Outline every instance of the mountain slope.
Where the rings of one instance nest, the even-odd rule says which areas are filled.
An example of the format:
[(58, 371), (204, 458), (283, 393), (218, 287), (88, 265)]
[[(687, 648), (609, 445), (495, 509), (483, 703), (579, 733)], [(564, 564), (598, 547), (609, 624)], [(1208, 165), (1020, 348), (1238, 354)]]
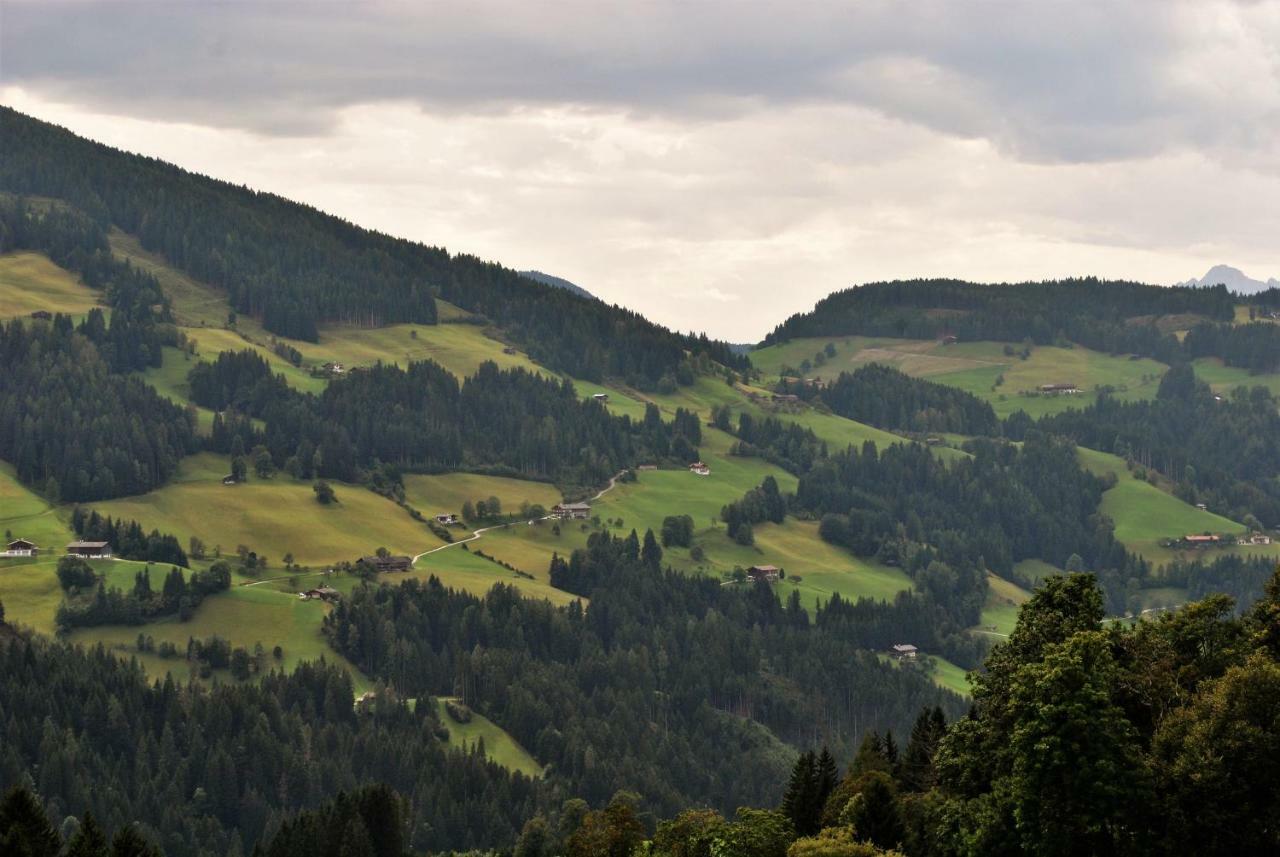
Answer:
[(267, 331), (295, 339), (317, 341), (321, 325), (336, 323), (373, 327), (398, 322), (435, 323), (437, 296), (499, 326), (542, 364), (594, 381), (616, 376), (641, 389), (652, 389), (664, 378), (679, 378), (688, 353), (703, 354), (724, 365), (745, 367), (745, 361), (721, 343), (674, 333), (633, 312), (534, 281), (496, 263), (371, 231), (299, 203), (185, 171), (172, 165), (107, 147), (6, 108), (0, 108), (0, 139), (4, 140), (5, 157), (0, 160), (0, 191), (62, 200), (88, 215), (104, 233), (112, 226), (137, 237), (143, 249), (160, 253), (175, 269), (224, 291), (231, 310), (260, 319)]

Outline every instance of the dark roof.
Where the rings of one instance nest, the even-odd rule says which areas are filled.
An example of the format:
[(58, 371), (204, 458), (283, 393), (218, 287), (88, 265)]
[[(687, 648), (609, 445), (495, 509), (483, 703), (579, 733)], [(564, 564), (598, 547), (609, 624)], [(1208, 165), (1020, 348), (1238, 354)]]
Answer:
[(110, 546), (108, 541), (73, 541), (67, 545), (67, 550), (78, 549), (101, 548)]
[(589, 504), (585, 503), (570, 503), (566, 504), (557, 504), (554, 509), (569, 511), (586, 511), (591, 508)]
[(12, 548), (15, 546), (28, 546), (34, 548), (38, 546), (35, 543), (25, 539), (20, 538), (12, 540), (8, 543), (8, 547)]

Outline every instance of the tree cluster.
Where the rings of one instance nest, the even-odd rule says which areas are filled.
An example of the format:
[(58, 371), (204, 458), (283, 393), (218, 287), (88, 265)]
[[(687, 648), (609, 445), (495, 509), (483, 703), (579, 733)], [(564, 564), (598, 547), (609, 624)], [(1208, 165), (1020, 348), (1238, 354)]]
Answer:
[(544, 765), (552, 781), (599, 807), (622, 788), (639, 793), (646, 808), (670, 812), (695, 801), (727, 810), (742, 804), (776, 801), (794, 754), (780, 740), (808, 744), (821, 735), (833, 747), (850, 753), (864, 728), (905, 729), (922, 703), (958, 713), (959, 699), (933, 686), (925, 676), (881, 663), (874, 655), (811, 622), (797, 601), (783, 608), (770, 586), (724, 587), (717, 580), (656, 569), (644, 559), (640, 539), (595, 534), (587, 548), (569, 559), (594, 581), (587, 607), (576, 601), (562, 607), (519, 598), (513, 589), (498, 584), (482, 598), (445, 589), (436, 581), (359, 589), (337, 604), (324, 623), (331, 644), (364, 671), (406, 696), (453, 695), (509, 732)]
[(147, 492), (165, 482), (182, 457), (199, 449), (193, 422), (185, 410), (162, 397), (138, 377), (115, 374), (89, 338), (72, 330), (66, 316), (56, 316), (52, 324), (15, 321), (0, 325), (0, 406), (0, 457), (14, 464), (19, 478), (55, 501), (88, 501)]

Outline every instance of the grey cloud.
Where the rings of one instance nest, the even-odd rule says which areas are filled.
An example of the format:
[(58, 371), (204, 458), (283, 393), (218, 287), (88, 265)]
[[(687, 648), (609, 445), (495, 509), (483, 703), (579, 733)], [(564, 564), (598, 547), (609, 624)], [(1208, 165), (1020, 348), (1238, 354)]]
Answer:
[[(863, 106), (949, 134), (989, 139), (1007, 153), (1036, 162), (1124, 159), (1179, 147), (1219, 148), (1225, 157), (1247, 157), (1269, 146), (1280, 126), (1280, 79), (1274, 47), (1280, 40), (1276, 5), (1149, 2), (895, 2), (763, 4), (512, 2), (414, 4), (7, 2), (0, 11), (0, 81), (61, 101), (111, 113), (243, 128), (267, 134), (306, 135), (327, 131), (342, 107), (386, 101), (414, 103), (433, 113), (490, 113), (527, 105), (564, 104), (698, 120), (805, 103)], [(1197, 58), (1214, 49), (1224, 53), (1224, 63), (1197, 66)], [(1232, 77), (1245, 62), (1253, 72), (1242, 82)]]

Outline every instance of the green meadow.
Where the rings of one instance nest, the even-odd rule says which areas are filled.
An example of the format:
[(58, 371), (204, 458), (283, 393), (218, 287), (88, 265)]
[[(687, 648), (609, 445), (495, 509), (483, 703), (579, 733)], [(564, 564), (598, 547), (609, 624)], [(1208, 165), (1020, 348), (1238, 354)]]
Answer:
[(98, 306), (98, 295), (82, 282), (78, 276), (58, 266), (43, 255), (31, 252), (19, 252), (0, 255), (0, 319), (24, 317), (37, 310), (81, 316)]
[[(88, 644), (100, 643), (139, 659), (153, 677), (172, 672), (176, 678), (192, 678), (191, 665), (184, 659), (188, 640), (217, 636), (252, 651), (258, 642), (266, 648), (270, 665), (291, 669), (299, 663), (323, 658), (346, 667), (356, 683), (358, 692), (371, 687), (371, 683), (329, 647), (320, 629), (323, 617), (330, 608), (321, 601), (302, 601), (296, 595), (261, 586), (233, 586), (230, 590), (206, 599), (187, 623), (170, 617), (141, 626), (105, 626), (75, 630), (70, 636), (71, 640)], [(152, 653), (139, 653), (136, 646), (139, 633), (152, 637), (156, 643), (169, 642), (177, 646), (179, 657), (165, 660)], [(283, 649), (283, 661), (277, 662), (270, 654), (276, 645)]]
[(493, 761), (509, 769), (533, 778), (540, 778), (544, 771), (531, 754), (503, 729), (473, 710), (469, 722), (464, 724), (456, 722), (446, 713), (446, 699), (437, 699), (438, 716), (449, 732), (448, 745), (468, 752), (482, 742), (487, 756)]
[(396, 553), (416, 554), (444, 543), (428, 529), (391, 501), (355, 484), (333, 483), (338, 503), (326, 506), (316, 502), (310, 482), (295, 481), (283, 472), (266, 481), (253, 477), (239, 485), (223, 485), (220, 479), (230, 471), (227, 458), (204, 452), (184, 460), (174, 481), (148, 494), (91, 504), (99, 512), (138, 521), (147, 529), (154, 528), (176, 535), (185, 546), (190, 536), (200, 537), (211, 551), (218, 545), (223, 553), (232, 553), (242, 544), (265, 556), (278, 568), (284, 555), (292, 553), (297, 563), (311, 566), (353, 560), (382, 546)]
[(1104, 493), (1100, 510), (1114, 520), (1116, 537), (1128, 548), (1157, 565), (1177, 559), (1211, 558), (1221, 553), (1276, 556), (1280, 559), (1280, 545), (1260, 546), (1229, 546), (1201, 551), (1179, 551), (1161, 546), (1160, 541), (1185, 535), (1205, 533), (1240, 534), (1246, 530), (1242, 524), (1190, 505), (1155, 486), (1134, 477), (1119, 457), (1080, 447), (1079, 454), (1083, 466), (1098, 474), (1113, 473), (1117, 475), (1117, 485)]
[(1016, 623), (1020, 606), (1032, 597), (1030, 593), (1010, 581), (993, 574), (987, 574), (988, 588), (986, 602), (982, 611), (979, 630), (1006, 637), (1011, 634)]
[[(945, 346), (938, 341), (858, 337), (800, 339), (751, 352), (752, 361), (769, 379), (776, 378), (784, 366), (798, 367), (801, 360), (810, 359), (829, 342), (836, 347), (836, 356), (804, 373), (806, 377), (828, 380), (872, 361), (892, 366), (908, 374), (963, 389), (989, 402), (1001, 418), (1021, 409), (1034, 417), (1086, 405), (1096, 400), (1100, 386), (1112, 388), (1116, 397), (1127, 400), (1153, 398), (1167, 366), (1154, 360), (1107, 355), (1082, 347), (1034, 346), (1027, 360), (1005, 354), (1005, 342), (963, 342)], [(1082, 391), (1079, 395), (1055, 396), (1024, 395), (1047, 383), (1075, 383)]]
[[(403, 477), (406, 502), (427, 516), (444, 513), (458, 514), (465, 503), (495, 497), (499, 499), (504, 514), (516, 514), (523, 503), (539, 504), (548, 510), (563, 499), (559, 490), (550, 483), (468, 473), (449, 473), (428, 475), (407, 475)], [(464, 531), (458, 530), (459, 537)]]
[(1228, 367), (1218, 358), (1201, 358), (1192, 363), (1197, 378), (1208, 384), (1215, 393), (1225, 394), (1236, 388), (1242, 387), (1248, 389), (1257, 386), (1265, 387), (1274, 395), (1280, 396), (1280, 374), (1274, 373), (1251, 375), (1247, 370), (1235, 367)]
[[(694, 519), (694, 544), (702, 550), (703, 558), (694, 560), (691, 548), (671, 547), (664, 550), (664, 562), (681, 571), (724, 576), (737, 567), (765, 564), (778, 565), (788, 576), (776, 586), (779, 596), (786, 599), (793, 588), (800, 592), (802, 603), (811, 608), (837, 593), (846, 598), (870, 597), (885, 600), (912, 585), (902, 571), (861, 559), (819, 539), (816, 522), (789, 518), (782, 524), (763, 523), (755, 527), (755, 545), (742, 546), (729, 539), (719, 518), (720, 510), (772, 474), (784, 492), (794, 491), (796, 477), (760, 459), (729, 456), (732, 438), (714, 429), (705, 429), (701, 454), (711, 468), (711, 476), (699, 477), (682, 468), (639, 472), (637, 482), (623, 483), (593, 503), (593, 516), (619, 535), (652, 529), (659, 534), (665, 516), (687, 514)], [(549, 521), (537, 526), (518, 525), (487, 533), (471, 547), (493, 555), (528, 573), (543, 576), (554, 554), (566, 555), (584, 544), (592, 526), (579, 520), (560, 523), (558, 536)], [(431, 562), (450, 551), (423, 558)]]

